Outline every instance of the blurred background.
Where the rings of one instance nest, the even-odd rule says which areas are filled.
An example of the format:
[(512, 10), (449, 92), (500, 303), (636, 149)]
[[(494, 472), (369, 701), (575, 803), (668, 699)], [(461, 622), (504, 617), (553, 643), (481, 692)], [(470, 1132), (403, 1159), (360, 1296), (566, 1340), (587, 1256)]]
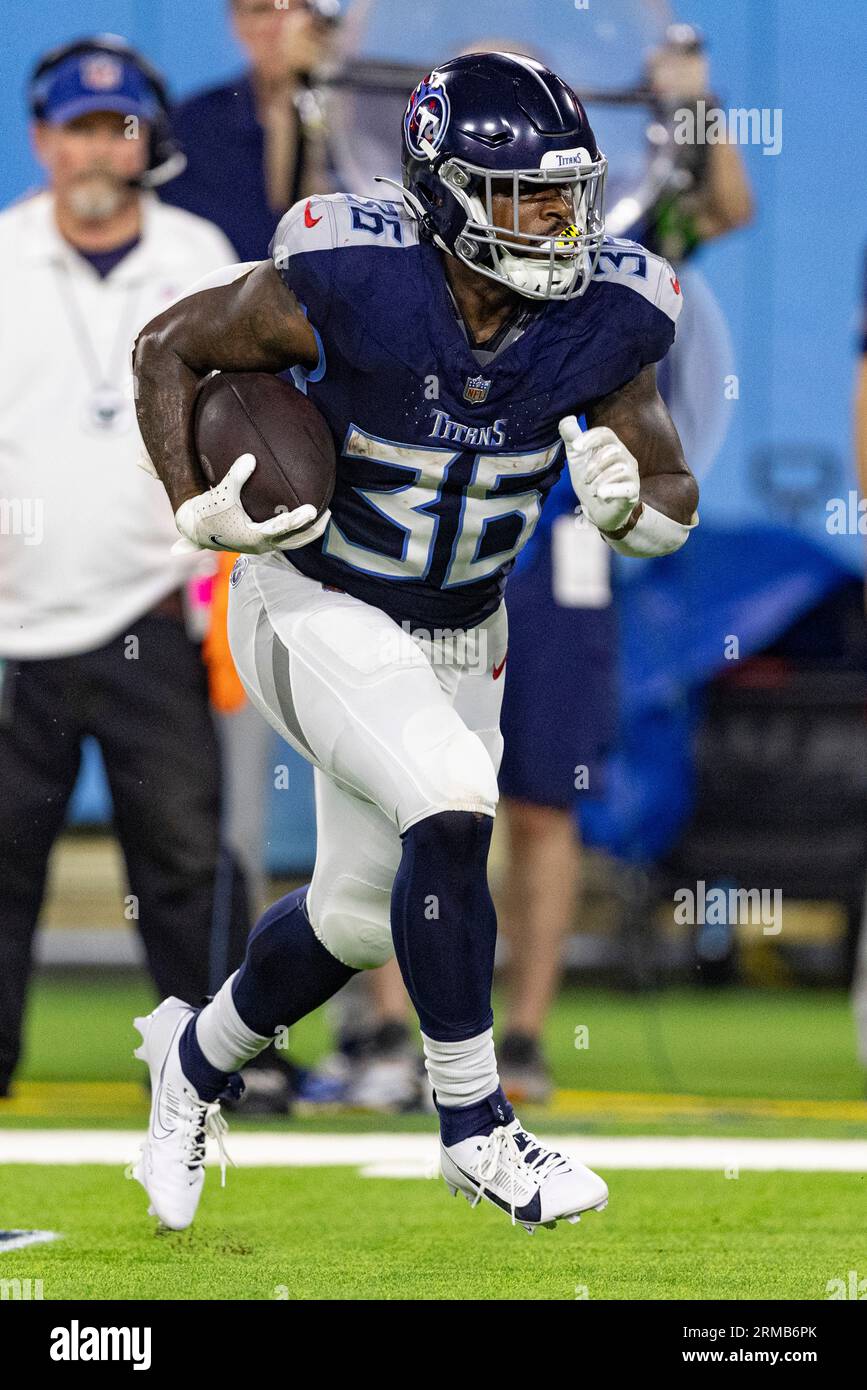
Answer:
[[(468, 46), (518, 47), (549, 63), (583, 95), (609, 167), (609, 229), (662, 250), (681, 276), (685, 307), (676, 350), (659, 376), (701, 487), (701, 525), (682, 552), (663, 560), (572, 574), (566, 553), (573, 503), (563, 495), (514, 574), (517, 634), (508, 672), (515, 691), (506, 729), (517, 762), (554, 770), (549, 778), (512, 765), (491, 873), (504, 926), (501, 957), (513, 1093), (577, 1116), (648, 1114), (627, 1094), (666, 1095), (669, 1127), (682, 1095), (817, 1102), (841, 1131), (860, 1116), (867, 1051), (867, 983), (856, 972), (867, 860), (867, 653), (863, 585), (864, 512), (858, 509), (857, 437), (866, 448), (863, 394), (867, 158), (863, 136), (863, 63), (867, 10), (837, 0), (808, 12), (795, 1), (481, 0), (409, 7), (400, 0), (310, 4), (209, 0), (179, 8), (162, 0), (78, 0), (72, 10), (36, 0), (6, 0), (2, 49), (0, 203), (5, 209), (46, 183), (27, 128), (27, 76), (49, 48), (105, 31), (131, 42), (168, 81), (173, 135), (189, 159), (186, 171), (151, 194), (217, 224), (242, 260), (263, 257), (282, 202), (341, 188), (383, 198), (375, 173), (398, 178), (400, 118), (410, 87), (437, 62)], [(127, 1019), (152, 993), (113, 824), (116, 816), (97, 741), (88, 737), (63, 831), (53, 848), (20, 1068), (4, 1114), (52, 1113), (55, 1084), (78, 1081), (82, 1116), (103, 1104), (91, 1081), (120, 1086), (104, 1103), (133, 1107), (135, 1064), (128, 1062)], [(211, 691), (225, 758), (222, 827), (245, 870), (253, 907), (307, 878), (316, 852), (311, 770), (246, 713), (219, 673), (220, 574), (206, 569), (187, 582), (187, 621), (210, 640)], [(399, 987), (391, 980), (298, 1029), (278, 1109), (344, 1103), (384, 1110), (423, 1108)], [(679, 112), (701, 117), (718, 110), (740, 134), (725, 143), (677, 139)], [(570, 668), (559, 708), (534, 685), (537, 658)], [(295, 53), (273, 67), (275, 10), (290, 12)], [(57, 1020), (80, 1027), (78, 1045), (57, 1052)], [(583, 1045), (579, 1029), (597, 1021), (606, 1044)], [(597, 642), (608, 683), (593, 684)], [(534, 959), (548, 972), (533, 994)]]

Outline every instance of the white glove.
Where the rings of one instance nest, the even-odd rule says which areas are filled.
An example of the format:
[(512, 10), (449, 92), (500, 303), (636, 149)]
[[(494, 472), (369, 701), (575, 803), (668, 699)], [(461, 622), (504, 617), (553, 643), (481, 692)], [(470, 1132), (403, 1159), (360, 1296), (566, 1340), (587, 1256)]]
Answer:
[(637, 461), (610, 427), (601, 426), (581, 432), (575, 415), (570, 415), (559, 421), (559, 432), (566, 446), (566, 456), (573, 488), (588, 519), (602, 532), (616, 531), (628, 521), (639, 500), (640, 481)]
[(281, 512), (262, 522), (255, 522), (247, 514), (240, 500), (241, 489), (256, 468), (256, 458), (248, 452), (236, 459), (220, 484), (182, 503), (175, 514), (175, 521), (182, 538), (173, 545), (173, 554), (188, 554), (200, 549), (262, 554), (272, 551), (299, 548), (320, 536), (331, 519), (327, 508), (317, 520), (313, 505), (305, 504), (291, 511)]

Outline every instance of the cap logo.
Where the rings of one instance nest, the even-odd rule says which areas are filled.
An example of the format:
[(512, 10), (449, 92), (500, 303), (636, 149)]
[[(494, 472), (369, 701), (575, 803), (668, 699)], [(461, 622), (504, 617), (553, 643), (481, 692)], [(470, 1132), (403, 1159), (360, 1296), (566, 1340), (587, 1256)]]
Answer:
[(118, 89), (123, 83), (123, 65), (109, 54), (95, 54), (84, 57), (80, 65), (80, 77), (83, 86), (92, 91), (103, 92)]

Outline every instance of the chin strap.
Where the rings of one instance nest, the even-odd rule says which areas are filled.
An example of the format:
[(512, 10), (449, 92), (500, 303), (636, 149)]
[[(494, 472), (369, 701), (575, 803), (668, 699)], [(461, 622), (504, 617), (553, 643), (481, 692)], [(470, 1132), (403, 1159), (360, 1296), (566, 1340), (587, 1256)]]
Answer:
[(423, 205), (416, 195), (395, 180), (385, 176), (374, 176), (374, 182), (387, 184), (397, 189), (401, 196), (407, 212), (417, 220), (439, 248), (449, 254), (454, 254), (447, 245), (429, 224), (428, 215)]
[(397, 189), (401, 196), (407, 210), (421, 222), (425, 220), (427, 215), (423, 205), (413, 192), (388, 176), (374, 176), (373, 182), (386, 184)]
[[(540, 293), (548, 288), (549, 274), (549, 267), (546, 261), (543, 266), (534, 265), (531, 257), (523, 257), (507, 252), (500, 252), (499, 260), (501, 269), (515, 288), (520, 290), (529, 288)], [(575, 264), (558, 266), (555, 262), (551, 285), (551, 289), (560, 289), (567, 280), (572, 281), (575, 275)], [(586, 251), (582, 257), (581, 273), (587, 277)]]

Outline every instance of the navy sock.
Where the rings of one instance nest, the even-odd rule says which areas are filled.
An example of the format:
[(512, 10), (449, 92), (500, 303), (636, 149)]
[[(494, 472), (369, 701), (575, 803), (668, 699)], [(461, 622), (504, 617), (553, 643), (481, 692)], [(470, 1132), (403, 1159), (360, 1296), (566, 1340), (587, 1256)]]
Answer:
[(487, 1136), (499, 1125), (508, 1125), (514, 1118), (514, 1111), (500, 1086), (496, 1091), (480, 1102), (464, 1107), (444, 1107), (437, 1104), (442, 1142), (447, 1147), (476, 1135)]
[(487, 882), (487, 860), (493, 824), (490, 816), (470, 812), (450, 811), (437, 813), (415, 824), (403, 836), (403, 852), (392, 889), (391, 922), (396, 954), (404, 980), (425, 1034), (440, 1041), (458, 1041), (477, 1036), (492, 1026), (491, 994), (496, 936), (496, 917)]
[(322, 945), (309, 922), (305, 905), (307, 890), (306, 886), (278, 900), (263, 915), (249, 937), (245, 960), (232, 986), (232, 998), (239, 1015), (248, 1028), (262, 1036), (271, 1036), (279, 1026), (289, 1027), (332, 997), (357, 971), (341, 962)]
[[(278, 899), (263, 915), (248, 938), (245, 960), (232, 985), (232, 1000), (245, 1026), (263, 1037), (272, 1036), (279, 1026), (289, 1027), (333, 996), (357, 971), (341, 963), (319, 942), (307, 917), (305, 905), (307, 886)], [(206, 1058), (197, 1040), (194, 1017), (187, 1025), (179, 1041), (182, 1070), (203, 1100), (216, 1100), (229, 1082), (229, 1075), (217, 1069)]]
[(181, 1067), (184, 1074), (193, 1085), (201, 1099), (208, 1102), (215, 1101), (226, 1088), (230, 1076), (221, 1071), (210, 1063), (203, 1053), (196, 1036), (195, 1027), (196, 1018), (201, 1010), (197, 1010), (186, 1026), (179, 1042), (179, 1052)]

